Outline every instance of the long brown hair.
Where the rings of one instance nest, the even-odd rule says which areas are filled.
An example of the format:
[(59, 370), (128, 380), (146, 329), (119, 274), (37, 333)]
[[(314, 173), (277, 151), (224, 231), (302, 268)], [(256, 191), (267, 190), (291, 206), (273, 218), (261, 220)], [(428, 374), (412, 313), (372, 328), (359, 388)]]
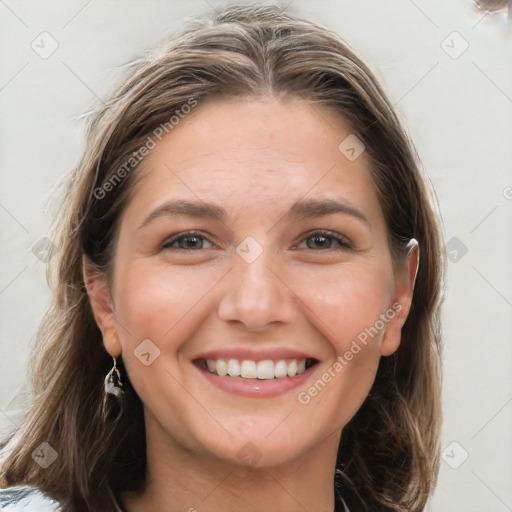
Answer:
[[(335, 486), (352, 511), (422, 511), (433, 490), (439, 469), (440, 393), (440, 308), (444, 283), (441, 223), (434, 194), (413, 147), (386, 95), (367, 65), (339, 36), (320, 26), (285, 13), (279, 7), (231, 6), (211, 20), (196, 21), (177, 37), (133, 62), (131, 72), (89, 118), (86, 147), (82, 158), (65, 183), (62, 202), (51, 236), (57, 250), (49, 262), (48, 276), (54, 293), (33, 345), (31, 355), (32, 406), (2, 452), (0, 487), (25, 483), (36, 486), (62, 501), (65, 511), (114, 511), (113, 494), (143, 488), (145, 471), (145, 430), (142, 404), (127, 378), (121, 359), (117, 363), (125, 377), (126, 411), (117, 423), (104, 423), (101, 413), (104, 378), (113, 363), (105, 349), (83, 285), (82, 258), (84, 254), (108, 277), (120, 215), (128, 202), (137, 174), (137, 161), (120, 176), (120, 172), (161, 125), (172, 131), (171, 115), (185, 105), (215, 97), (297, 96), (328, 108), (343, 117), (365, 145), (371, 174), (387, 225), (390, 249), (395, 262), (399, 262), (408, 241), (414, 237), (420, 244), (420, 261), (410, 314), (402, 330), (402, 342), (394, 355), (382, 358), (372, 390), (355, 417), (344, 427), (338, 453)], [(58, 462), (45, 469), (34, 462), (31, 453), (45, 441), (58, 452)]]

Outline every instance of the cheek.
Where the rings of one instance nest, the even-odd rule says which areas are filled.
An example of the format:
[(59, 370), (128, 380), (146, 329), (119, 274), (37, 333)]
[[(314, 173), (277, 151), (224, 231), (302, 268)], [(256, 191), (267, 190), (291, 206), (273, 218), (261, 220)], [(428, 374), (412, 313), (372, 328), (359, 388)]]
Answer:
[(330, 342), (337, 355), (341, 355), (351, 347), (352, 341), (359, 339), (362, 348), (367, 347), (371, 349), (377, 348), (381, 335), (382, 322), (379, 322), (380, 315), (385, 313), (390, 303), (392, 295), (392, 281), (390, 271), (381, 262), (372, 265), (348, 264), (336, 270), (325, 268), (315, 274), (313, 278), (302, 278), (303, 285), (300, 296), (306, 298), (305, 303), (317, 318), (316, 324), (318, 328)]
[[(206, 313), (204, 306), (206, 292), (212, 288), (219, 279), (214, 272), (200, 272), (197, 267), (172, 268), (147, 260), (132, 260), (127, 264), (118, 264), (115, 284), (116, 318), (119, 327), (118, 333), (123, 349), (123, 359), (132, 384), (144, 403), (152, 409), (158, 408), (159, 399), (155, 396), (154, 389), (166, 390), (168, 400), (179, 404), (182, 390), (179, 386), (175, 386), (171, 373), (178, 381), (182, 380), (182, 369), (176, 356), (181, 354), (182, 347), (202, 324)], [(150, 353), (145, 362), (143, 354)]]
[(304, 281), (301, 297), (307, 297), (305, 303), (310, 312), (310, 320), (330, 344), (332, 356), (322, 364), (316, 379), (309, 388), (301, 390), (299, 402), (307, 406), (312, 416), (329, 418), (328, 424), (340, 428), (346, 425), (356, 413), (368, 395), (374, 381), (380, 358), (380, 341), (383, 335), (381, 315), (387, 311), (392, 296), (388, 271), (381, 265), (354, 267), (347, 266), (337, 272), (325, 271), (325, 275), (318, 274), (314, 280), (308, 279), (309, 288)]
[(212, 288), (219, 279), (215, 272), (200, 272), (194, 266), (178, 269), (141, 260), (131, 262), (127, 271), (123, 272), (122, 266), (119, 267), (118, 280), (116, 287), (117, 302), (116, 307), (116, 316), (124, 328), (124, 339), (132, 345), (140, 343), (144, 339), (149, 338), (161, 347), (173, 344), (173, 340), (182, 340), (185, 335), (184, 330), (193, 328), (190, 318), (201, 312), (201, 302), (208, 290)]

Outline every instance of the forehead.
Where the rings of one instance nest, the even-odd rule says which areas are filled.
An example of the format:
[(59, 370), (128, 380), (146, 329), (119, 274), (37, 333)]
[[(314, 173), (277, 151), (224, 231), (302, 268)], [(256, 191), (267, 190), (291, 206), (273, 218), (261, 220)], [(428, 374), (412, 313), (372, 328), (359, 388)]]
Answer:
[(153, 148), (141, 165), (134, 195), (129, 208), (141, 212), (160, 201), (185, 197), (218, 203), (235, 214), (239, 209), (261, 215), (280, 206), (285, 207), (300, 198), (344, 197), (348, 202), (365, 210), (369, 216), (380, 217), (380, 209), (364, 152), (352, 162), (339, 149), (339, 145), (352, 134), (350, 127), (342, 118), (324, 107), (293, 98), (282, 99), (262, 98), (238, 100), (211, 100), (199, 105)]

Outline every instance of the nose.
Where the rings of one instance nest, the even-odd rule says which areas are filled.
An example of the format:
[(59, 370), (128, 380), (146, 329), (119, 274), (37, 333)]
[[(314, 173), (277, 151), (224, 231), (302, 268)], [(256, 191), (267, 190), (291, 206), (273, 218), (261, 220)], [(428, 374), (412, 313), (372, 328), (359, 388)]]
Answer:
[(295, 318), (297, 310), (296, 298), (282, 271), (279, 273), (279, 266), (272, 263), (270, 258), (265, 254), (269, 251), (264, 251), (253, 263), (248, 263), (236, 254), (233, 269), (228, 275), (218, 309), (219, 318), (227, 322), (237, 322), (244, 325), (249, 331), (264, 331), (272, 325), (291, 323)]

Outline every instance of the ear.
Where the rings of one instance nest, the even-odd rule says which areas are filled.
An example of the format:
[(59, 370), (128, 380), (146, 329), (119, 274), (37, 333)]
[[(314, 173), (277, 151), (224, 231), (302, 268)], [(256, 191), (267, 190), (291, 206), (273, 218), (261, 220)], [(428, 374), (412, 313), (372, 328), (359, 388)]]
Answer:
[(117, 336), (116, 325), (113, 306), (107, 281), (105, 277), (89, 259), (84, 255), (82, 259), (82, 267), (84, 282), (95, 320), (103, 336), (103, 343), (108, 353), (113, 357), (117, 358), (121, 356), (122, 350)]
[(399, 347), (401, 340), (401, 330), (406, 321), (411, 308), (412, 300), (416, 278), (419, 266), (419, 247), (418, 243), (414, 238), (409, 243), (409, 251), (406, 261), (402, 264), (395, 277), (395, 286), (392, 304), (390, 309), (396, 313), (387, 323), (383, 337), (381, 341), (381, 356), (387, 356), (392, 355)]

